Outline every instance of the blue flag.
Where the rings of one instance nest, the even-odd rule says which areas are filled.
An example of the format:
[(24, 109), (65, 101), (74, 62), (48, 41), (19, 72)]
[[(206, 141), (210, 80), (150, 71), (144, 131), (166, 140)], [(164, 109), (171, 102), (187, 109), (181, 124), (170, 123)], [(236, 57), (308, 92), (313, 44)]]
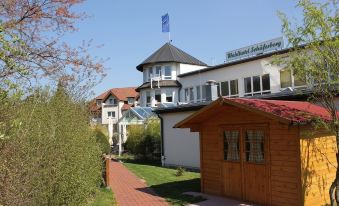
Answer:
[(169, 23), (169, 16), (167, 12), (166, 14), (162, 16), (162, 32), (170, 32)]

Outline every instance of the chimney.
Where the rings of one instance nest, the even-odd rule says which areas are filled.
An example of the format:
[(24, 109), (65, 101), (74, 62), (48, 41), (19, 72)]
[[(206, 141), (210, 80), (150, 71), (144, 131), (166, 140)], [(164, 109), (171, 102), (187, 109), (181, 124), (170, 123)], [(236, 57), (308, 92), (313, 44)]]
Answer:
[(217, 99), (218, 98), (217, 85), (216, 81), (214, 80), (208, 80), (206, 83), (206, 101), (213, 101)]

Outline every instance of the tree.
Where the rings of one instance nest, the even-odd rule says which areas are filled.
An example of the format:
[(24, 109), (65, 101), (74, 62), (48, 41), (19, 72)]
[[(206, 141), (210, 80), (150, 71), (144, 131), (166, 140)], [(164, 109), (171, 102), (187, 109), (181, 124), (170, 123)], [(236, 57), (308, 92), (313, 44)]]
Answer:
[(84, 95), (86, 90), (95, 84), (104, 74), (103, 60), (92, 58), (88, 53), (88, 49), (91, 48), (91, 42), (85, 42), (77, 48), (73, 48), (68, 44), (61, 41), (62, 37), (68, 33), (77, 31), (74, 25), (77, 20), (81, 20), (85, 18), (85, 14), (73, 12), (70, 8), (83, 2), (83, 0), (3, 0), (0, 4), (0, 82), (1, 90), (7, 91), (14, 86), (21, 86), (23, 81), (30, 86), (36, 83), (41, 83), (41, 78), (48, 81), (61, 80), (72, 91), (76, 91), (78, 96)]
[[(337, 152), (339, 148), (339, 118), (335, 104), (335, 99), (338, 95), (339, 89), (338, 85), (339, 81), (339, 22), (338, 1), (334, 0), (321, 3), (308, 0), (299, 0), (296, 6), (302, 9), (303, 13), (301, 22), (291, 22), (286, 15), (280, 12), (278, 14), (282, 20), (283, 28), (283, 32), (288, 41), (291, 45), (291, 50), (287, 57), (277, 57), (273, 62), (288, 69), (292, 69), (295, 76), (299, 79), (306, 82), (312, 92), (309, 100), (319, 103), (331, 114), (332, 120), (328, 122), (319, 121), (316, 126), (324, 126), (336, 135)], [(333, 182), (330, 189), (331, 205), (339, 202), (339, 169), (337, 166), (336, 178)], [(337, 165), (339, 165), (339, 154), (336, 153)]]

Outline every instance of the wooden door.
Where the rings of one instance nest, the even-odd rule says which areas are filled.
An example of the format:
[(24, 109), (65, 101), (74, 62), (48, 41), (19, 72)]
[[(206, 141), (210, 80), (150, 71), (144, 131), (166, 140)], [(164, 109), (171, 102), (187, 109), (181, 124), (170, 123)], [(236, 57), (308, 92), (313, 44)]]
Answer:
[(224, 195), (230, 197), (241, 199), (251, 202), (265, 204), (267, 203), (267, 181), (266, 156), (265, 152), (267, 153), (266, 129), (263, 127), (242, 126), (241, 128), (229, 127), (223, 127), (222, 134), (224, 145), (224, 152), (223, 175)]
[(224, 195), (230, 197), (241, 199), (243, 198), (243, 190), (241, 182), (242, 182), (242, 173), (240, 140), (241, 138), (241, 132), (240, 128), (225, 128), (222, 130), (223, 144), (223, 150), (224, 150), (223, 154), (224, 164), (223, 162)]
[(265, 204), (267, 203), (267, 178), (268, 178), (266, 170), (265, 153), (266, 147), (265, 143), (267, 142), (264, 128), (244, 128), (242, 134), (243, 153), (242, 158), (243, 172), (243, 193), (244, 199), (250, 202)]

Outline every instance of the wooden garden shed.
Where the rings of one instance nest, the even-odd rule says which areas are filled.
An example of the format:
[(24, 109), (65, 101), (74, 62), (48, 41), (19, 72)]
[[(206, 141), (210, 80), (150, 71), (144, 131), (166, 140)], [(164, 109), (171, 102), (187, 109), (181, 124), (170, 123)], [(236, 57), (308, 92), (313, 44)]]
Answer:
[(313, 129), (311, 122), (318, 118), (329, 120), (330, 116), (324, 108), (307, 102), (280, 101), (238, 98), (232, 99), (219, 97), (220, 98), (204, 108), (188, 117), (175, 125), (176, 128), (188, 128), (200, 134), (201, 184), (202, 192), (229, 197), (263, 205), (325, 205), (329, 203), (328, 189), (335, 178), (336, 165), (336, 157), (335, 136), (322, 129)]

